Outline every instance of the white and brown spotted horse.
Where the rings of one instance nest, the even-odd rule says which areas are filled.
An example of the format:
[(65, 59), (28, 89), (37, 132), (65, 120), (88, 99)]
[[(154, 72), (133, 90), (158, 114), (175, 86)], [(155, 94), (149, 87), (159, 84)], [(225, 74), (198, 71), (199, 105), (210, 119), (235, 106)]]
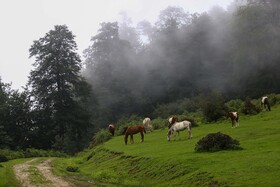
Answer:
[(108, 129), (112, 136), (114, 136), (115, 132), (116, 128), (115, 130), (115, 125), (113, 124), (109, 124), (108, 127)]
[(271, 109), (270, 110), (270, 105), (268, 99), (267, 95), (266, 97), (265, 95), (264, 97), (262, 97), (261, 103), (265, 110), (269, 109), (268, 110), (270, 111)]
[(227, 115), (227, 119), (230, 118), (232, 123), (232, 128), (240, 126), (239, 125), (239, 116), (238, 112), (228, 112)]

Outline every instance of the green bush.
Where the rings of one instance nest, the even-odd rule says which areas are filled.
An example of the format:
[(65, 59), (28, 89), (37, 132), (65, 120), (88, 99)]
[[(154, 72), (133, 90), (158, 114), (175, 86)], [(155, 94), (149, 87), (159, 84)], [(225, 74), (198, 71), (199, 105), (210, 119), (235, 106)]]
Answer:
[(256, 104), (253, 104), (257, 102), (257, 100), (252, 101), (250, 97), (246, 97), (245, 101), (244, 102), (243, 109), (242, 107), (241, 112), (245, 114), (245, 115), (252, 114), (258, 114), (261, 110), (260, 106)]
[(153, 119), (152, 121), (152, 125), (154, 130), (160, 129), (164, 129), (164, 128), (168, 127), (168, 120), (167, 119), (163, 119), (159, 117), (160, 118)]
[(107, 129), (102, 129), (97, 132), (95, 134), (91, 143), (91, 146), (89, 147), (92, 147), (103, 143), (107, 141), (112, 138), (112, 136)]
[(226, 111), (228, 110), (225, 105), (223, 97), (219, 94), (213, 93), (209, 95), (204, 97), (202, 102), (201, 105), (202, 112), (204, 117), (207, 122), (211, 122), (216, 121), (222, 117), (226, 115)]
[(195, 147), (195, 151), (200, 152), (213, 152), (222, 150), (226, 150), (233, 149), (231, 150), (241, 149), (239, 146), (239, 141), (236, 140), (231, 138), (230, 136), (219, 132), (215, 133), (211, 133), (207, 135), (198, 141)]
[(241, 112), (241, 110), (243, 107), (244, 103), (243, 101), (239, 99), (234, 99), (236, 100), (231, 100), (226, 103), (225, 104), (229, 112), (235, 111), (237, 112)]
[[(280, 94), (276, 94), (272, 93), (273, 94), (269, 94), (267, 95), (268, 97), (269, 102), (271, 106), (275, 105), (280, 103)], [(261, 101), (261, 97), (259, 100)]]
[(4, 162), (8, 161), (8, 159), (5, 155), (1, 154), (0, 155), (0, 162)]

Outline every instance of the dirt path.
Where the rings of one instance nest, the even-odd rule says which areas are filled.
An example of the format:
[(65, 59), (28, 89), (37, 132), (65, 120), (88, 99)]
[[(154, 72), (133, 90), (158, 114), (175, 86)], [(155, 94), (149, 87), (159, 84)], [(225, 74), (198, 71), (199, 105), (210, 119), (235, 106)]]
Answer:
[[(21, 187), (40, 187), (44, 186), (51, 187), (72, 187), (73, 185), (64, 180), (60, 177), (55, 176), (52, 172), (51, 169), (51, 159), (44, 160), (38, 163), (38, 160), (36, 163), (36, 159), (32, 159), (32, 160), (26, 162), (22, 164), (19, 164), (14, 166), (14, 171), (17, 178), (21, 183)], [(36, 166), (36, 167), (40, 173), (41, 176), (44, 177), (44, 181), (48, 181), (47, 183), (41, 184), (35, 183), (37, 184), (32, 183), (30, 170), (31, 166)]]

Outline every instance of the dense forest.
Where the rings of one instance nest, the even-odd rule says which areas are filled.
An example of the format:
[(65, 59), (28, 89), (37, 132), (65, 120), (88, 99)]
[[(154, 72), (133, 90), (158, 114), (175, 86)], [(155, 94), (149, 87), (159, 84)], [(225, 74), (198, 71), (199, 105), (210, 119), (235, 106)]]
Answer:
[(115, 123), (119, 120), (132, 115), (157, 117), (157, 109), (164, 104), (177, 102), (183, 99), (190, 99), (202, 94), (206, 96), (217, 92), (224, 101), (238, 98), (243, 99), (247, 97), (256, 98), (268, 93), (279, 93), (280, 45), (280, 2), (273, 0), (251, 0), (246, 3), (237, 1), (233, 3), (225, 10), (217, 6), (207, 12), (191, 14), (180, 7), (168, 7), (160, 12), (158, 19), (154, 24), (145, 20), (136, 24), (132, 23), (129, 17), (124, 12), (122, 21), (101, 23), (98, 33), (92, 37), (90, 46), (84, 50), (84, 61), (78, 54), (74, 35), (66, 25), (57, 25), (43, 37), (35, 41), (29, 50), (30, 59), (35, 61), (27, 84), (22, 92), (11, 89), (11, 84), (0, 82), (0, 148), (21, 149), (31, 148), (46, 149), (54, 149), (69, 153), (74, 153), (86, 147), (93, 136), (100, 128), (106, 127), (108, 123)]

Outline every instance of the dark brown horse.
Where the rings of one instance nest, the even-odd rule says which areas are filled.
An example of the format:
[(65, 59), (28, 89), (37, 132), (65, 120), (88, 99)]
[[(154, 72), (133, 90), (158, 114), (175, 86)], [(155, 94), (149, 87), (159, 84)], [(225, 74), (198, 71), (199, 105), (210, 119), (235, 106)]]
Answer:
[(113, 135), (111, 136), (114, 136), (115, 130), (115, 125), (113, 124), (109, 124), (108, 128), (109, 132)]
[(266, 111), (266, 108), (268, 108), (269, 112), (271, 110), (270, 107), (269, 100), (268, 102), (268, 98), (269, 97), (266, 96), (262, 97), (261, 105), (262, 103), (263, 106)]
[(145, 127), (142, 125), (138, 125), (136, 126), (129, 126), (126, 131), (125, 134), (125, 143), (127, 146), (128, 137), (130, 134), (130, 143), (134, 143), (133, 136), (135, 134), (140, 133), (141, 135), (141, 142), (145, 141), (144, 140), (144, 133), (146, 133)]
[(228, 112), (227, 115), (227, 119), (230, 118), (232, 123), (232, 128), (235, 127), (239, 126), (239, 121), (238, 123), (239, 118), (239, 114), (236, 112)]
[(173, 116), (169, 118), (168, 123), (169, 121), (168, 129), (170, 129), (173, 124), (177, 122), (178, 122), (178, 118), (175, 116)]

